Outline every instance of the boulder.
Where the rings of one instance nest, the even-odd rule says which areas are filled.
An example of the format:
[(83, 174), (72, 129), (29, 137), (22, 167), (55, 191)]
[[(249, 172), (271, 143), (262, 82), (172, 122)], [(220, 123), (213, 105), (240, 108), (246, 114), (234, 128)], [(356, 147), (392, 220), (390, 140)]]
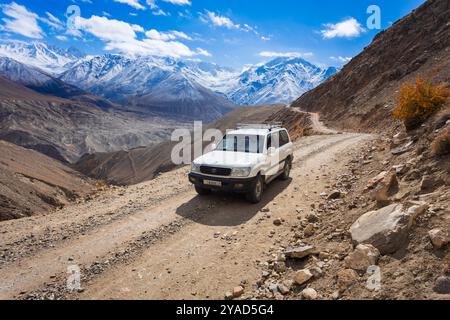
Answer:
[(390, 170), (384, 177), (377, 185), (373, 193), (373, 199), (377, 201), (377, 206), (382, 207), (390, 204), (391, 202), (390, 198), (396, 194), (399, 190), (399, 184), (397, 179), (397, 175), (395, 170)]
[(385, 178), (388, 173), (387, 171), (384, 171), (380, 173), (375, 177), (369, 180), (368, 185), (367, 183), (366, 189), (374, 189), (377, 185), (379, 183)]
[(302, 259), (309, 256), (314, 254), (318, 254), (320, 252), (313, 246), (300, 246), (302, 247), (289, 248), (284, 252), (286, 257), (293, 259)]
[(380, 253), (378, 249), (373, 246), (369, 244), (361, 244), (356, 247), (355, 251), (350, 254), (345, 258), (344, 262), (346, 267), (354, 270), (366, 272), (368, 267), (369, 267), (377, 264)]
[(434, 229), (428, 232), (428, 234), (433, 245), (436, 249), (440, 249), (450, 243), (450, 238), (447, 233), (443, 231), (440, 229)]
[(318, 298), (318, 294), (315, 289), (311, 288), (306, 288), (308, 289), (304, 289), (301, 294), (304, 299), (307, 300), (316, 300)]
[(395, 148), (391, 151), (392, 154), (397, 156), (405, 153), (412, 150), (414, 145), (414, 141), (411, 141), (402, 146)]
[(443, 179), (437, 179), (431, 176), (423, 176), (423, 177), (420, 184), (420, 191), (422, 194), (426, 193), (430, 193), (435, 191), (438, 187), (442, 186), (445, 183), (441, 180)]
[(304, 269), (296, 272), (294, 279), (295, 284), (299, 285), (300, 286), (304, 284), (310, 280), (313, 276), (313, 274), (308, 269)]
[(434, 288), (434, 291), (439, 294), (450, 294), (450, 277), (444, 276), (437, 278)]
[(313, 224), (308, 224), (305, 228), (303, 232), (305, 237), (307, 238), (312, 237), (315, 233), (315, 228)]
[(238, 286), (234, 288), (232, 294), (233, 298), (239, 298), (244, 292), (244, 288), (242, 286)]
[(427, 209), (426, 203), (421, 206), (415, 205), (405, 212), (403, 205), (399, 204), (394, 204), (375, 211), (369, 212), (361, 216), (350, 228), (350, 234), (355, 244), (370, 244), (377, 248), (381, 254), (388, 254), (395, 253), (407, 243), (409, 231), (415, 219), (419, 214)]
[(337, 272), (337, 285), (340, 292), (344, 291), (350, 287), (357, 282), (359, 277), (355, 270), (349, 269), (344, 269)]

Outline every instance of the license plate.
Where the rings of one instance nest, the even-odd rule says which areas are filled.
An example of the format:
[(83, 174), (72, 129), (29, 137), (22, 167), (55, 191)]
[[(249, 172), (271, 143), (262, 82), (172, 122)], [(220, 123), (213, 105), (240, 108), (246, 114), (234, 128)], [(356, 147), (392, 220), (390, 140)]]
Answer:
[(204, 184), (206, 185), (213, 186), (221, 187), (222, 185), (222, 183), (218, 181), (204, 180)]

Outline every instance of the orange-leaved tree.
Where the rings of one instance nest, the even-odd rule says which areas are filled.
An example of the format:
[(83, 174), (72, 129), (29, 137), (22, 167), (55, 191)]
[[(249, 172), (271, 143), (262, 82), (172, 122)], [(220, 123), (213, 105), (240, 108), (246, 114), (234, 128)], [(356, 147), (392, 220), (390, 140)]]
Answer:
[(413, 129), (419, 126), (431, 116), (442, 108), (450, 94), (450, 90), (441, 86), (435, 86), (431, 83), (418, 78), (414, 84), (410, 83), (404, 83), (401, 87), (397, 106), (393, 113), (393, 116), (398, 119), (403, 120), (407, 129)]

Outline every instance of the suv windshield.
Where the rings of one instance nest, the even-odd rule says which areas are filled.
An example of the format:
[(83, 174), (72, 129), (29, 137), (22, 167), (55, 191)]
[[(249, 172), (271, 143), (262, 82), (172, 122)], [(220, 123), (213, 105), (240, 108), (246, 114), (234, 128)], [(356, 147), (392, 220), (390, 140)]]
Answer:
[(218, 145), (217, 150), (224, 151), (234, 152), (255, 153), (263, 153), (264, 147), (264, 141), (265, 137), (260, 135), (226, 135), (223, 139)]

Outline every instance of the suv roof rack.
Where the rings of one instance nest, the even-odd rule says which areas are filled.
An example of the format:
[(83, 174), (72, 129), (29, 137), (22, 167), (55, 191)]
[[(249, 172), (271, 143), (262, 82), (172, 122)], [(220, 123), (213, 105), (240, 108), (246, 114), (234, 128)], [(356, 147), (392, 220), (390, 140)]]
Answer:
[(257, 124), (245, 123), (241, 123), (237, 124), (237, 128), (238, 130), (243, 129), (266, 129), (270, 131), (271, 131), (274, 129), (278, 129), (282, 128), (283, 124), (282, 122), (271, 122), (269, 123), (261, 123)]

